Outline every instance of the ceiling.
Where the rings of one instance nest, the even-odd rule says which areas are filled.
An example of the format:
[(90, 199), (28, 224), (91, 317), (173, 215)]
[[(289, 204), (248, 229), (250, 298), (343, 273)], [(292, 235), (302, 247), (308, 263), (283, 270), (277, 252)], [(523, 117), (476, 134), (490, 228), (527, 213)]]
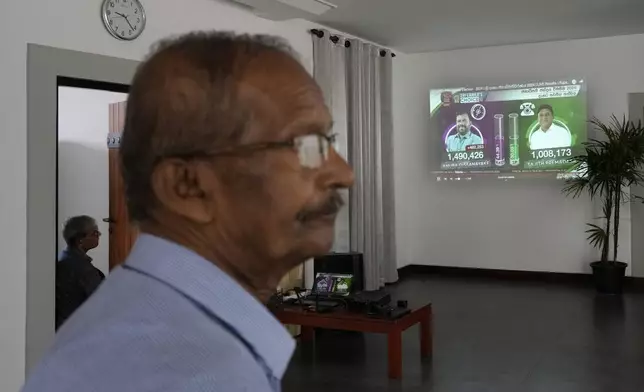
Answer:
[(306, 18), (322, 24), (404, 52), (410, 53), (490, 46), (644, 33), (644, 0), (547, 0), (531, 1), (509, 0), (329, 0), (339, 7), (318, 17)]

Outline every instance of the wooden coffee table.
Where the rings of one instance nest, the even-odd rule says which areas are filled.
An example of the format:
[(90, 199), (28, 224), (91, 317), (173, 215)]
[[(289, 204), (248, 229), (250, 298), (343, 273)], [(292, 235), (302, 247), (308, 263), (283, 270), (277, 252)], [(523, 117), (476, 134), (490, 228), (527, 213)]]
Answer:
[(317, 313), (304, 310), (298, 306), (286, 306), (272, 311), (277, 319), (284, 324), (301, 326), (301, 341), (311, 340), (314, 336), (314, 328), (388, 334), (388, 374), (391, 379), (402, 379), (402, 332), (416, 324), (420, 324), (420, 339), (421, 357), (425, 358), (432, 355), (432, 308), (430, 303), (421, 307), (412, 309), (410, 313), (398, 319), (390, 320), (370, 317), (364, 314), (339, 309), (329, 313)]

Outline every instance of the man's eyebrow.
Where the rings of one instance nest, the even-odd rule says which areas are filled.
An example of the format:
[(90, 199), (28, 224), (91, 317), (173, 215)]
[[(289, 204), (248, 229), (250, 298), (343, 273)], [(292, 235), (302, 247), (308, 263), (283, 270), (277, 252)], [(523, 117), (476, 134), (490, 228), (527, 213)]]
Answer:
[(330, 134), (334, 126), (334, 120), (327, 123), (323, 123), (312, 121), (307, 119), (294, 122), (290, 124), (286, 127), (300, 134), (316, 134), (324, 136)]

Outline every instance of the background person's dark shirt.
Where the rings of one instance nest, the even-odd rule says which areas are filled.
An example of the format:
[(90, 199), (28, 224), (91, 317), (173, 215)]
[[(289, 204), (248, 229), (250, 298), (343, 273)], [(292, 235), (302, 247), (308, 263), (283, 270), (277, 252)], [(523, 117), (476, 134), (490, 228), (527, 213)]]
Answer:
[(79, 250), (68, 248), (61, 255), (56, 265), (56, 330), (64, 323), (64, 321), (68, 318), (81, 306), (98, 287), (105, 278), (105, 275), (98, 269), (92, 265), (92, 259), (88, 256)]

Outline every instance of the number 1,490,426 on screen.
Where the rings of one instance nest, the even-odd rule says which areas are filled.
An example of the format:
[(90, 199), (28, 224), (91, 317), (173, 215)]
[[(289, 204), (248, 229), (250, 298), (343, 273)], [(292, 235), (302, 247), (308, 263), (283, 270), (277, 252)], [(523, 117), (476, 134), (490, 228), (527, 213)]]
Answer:
[(483, 151), (473, 151), (469, 152), (458, 152), (448, 153), (448, 158), (450, 161), (454, 161), (475, 160), (484, 159), (484, 155)]

